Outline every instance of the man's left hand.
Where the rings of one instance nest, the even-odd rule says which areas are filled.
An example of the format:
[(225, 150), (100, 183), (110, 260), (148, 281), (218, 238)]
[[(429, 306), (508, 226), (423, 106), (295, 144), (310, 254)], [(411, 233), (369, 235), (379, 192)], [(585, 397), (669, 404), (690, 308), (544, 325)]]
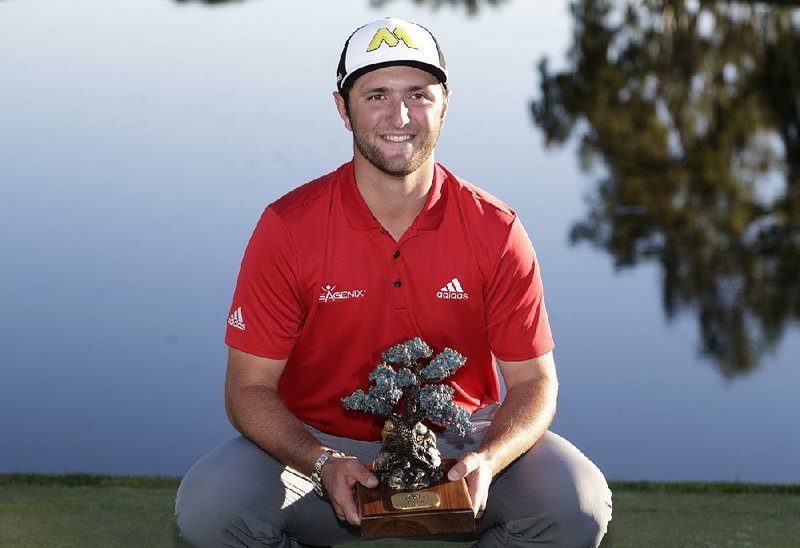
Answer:
[(461, 458), (448, 472), (448, 479), (454, 481), (464, 477), (466, 481), (468, 489), (472, 502), (472, 507), (475, 517), (479, 519), (483, 515), (488, 497), (488, 492), (493, 476), (493, 470), (488, 460), (479, 453), (468, 453)]

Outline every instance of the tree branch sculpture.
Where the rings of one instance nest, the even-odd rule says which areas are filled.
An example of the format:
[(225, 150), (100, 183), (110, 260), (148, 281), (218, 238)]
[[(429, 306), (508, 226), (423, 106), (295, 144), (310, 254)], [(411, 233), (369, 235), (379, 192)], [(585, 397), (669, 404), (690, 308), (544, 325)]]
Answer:
[(362, 411), (387, 417), (382, 434), (382, 448), (375, 459), (374, 470), (380, 481), (393, 489), (417, 489), (425, 487), (442, 479), (443, 470), (435, 436), (421, 421), (427, 420), (462, 436), (474, 431), (467, 412), (453, 402), (453, 390), (449, 385), (438, 384), (465, 364), (466, 358), (448, 347), (431, 359), (433, 351), (421, 338), (416, 338), (389, 348), (382, 356), (383, 361), (367, 377), (373, 384), (366, 393), (359, 389), (341, 401), (347, 409)]

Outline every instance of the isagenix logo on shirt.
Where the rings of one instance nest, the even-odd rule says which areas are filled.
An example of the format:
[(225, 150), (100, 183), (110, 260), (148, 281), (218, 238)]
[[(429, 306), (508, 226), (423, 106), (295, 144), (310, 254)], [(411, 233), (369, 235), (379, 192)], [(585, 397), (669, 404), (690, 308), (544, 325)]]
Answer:
[(322, 292), (319, 297), (319, 301), (323, 302), (336, 301), (350, 299), (361, 298), (365, 297), (365, 289), (343, 290), (336, 291), (336, 285), (324, 285), (322, 288)]

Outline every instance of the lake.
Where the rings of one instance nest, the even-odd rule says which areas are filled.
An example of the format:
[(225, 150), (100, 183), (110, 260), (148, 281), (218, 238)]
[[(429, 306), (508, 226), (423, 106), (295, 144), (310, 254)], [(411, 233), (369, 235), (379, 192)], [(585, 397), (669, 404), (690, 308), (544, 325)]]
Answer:
[(244, 246), (263, 208), (283, 193), (344, 163), (352, 156), (351, 140), (334, 108), (335, 71), (344, 39), (359, 25), (390, 14), (424, 24), (436, 35), (448, 60), (453, 98), (435, 157), (455, 172), (512, 205), (528, 229), (541, 262), (561, 387), (554, 429), (575, 443), (613, 480), (706, 480), (800, 483), (800, 282), (800, 116), (797, 112), (800, 30), (798, 9), (688, 2), (670, 15), (637, 11), (625, 22), (622, 2), (609, 13), (593, 12), (589, 2), (463, 1), (354, 0), (350, 2), (263, 0), (220, 2), (161, 0), (0, 0), (0, 358), (0, 472), (180, 475), (209, 448), (233, 435), (223, 407), (226, 318)]

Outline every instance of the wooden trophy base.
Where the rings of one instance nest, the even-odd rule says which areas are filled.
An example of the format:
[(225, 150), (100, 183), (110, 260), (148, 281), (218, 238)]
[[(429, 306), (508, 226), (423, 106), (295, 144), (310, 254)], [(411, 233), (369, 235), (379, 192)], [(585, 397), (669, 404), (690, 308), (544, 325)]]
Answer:
[(470, 499), (465, 480), (451, 481), (446, 479), (447, 472), (457, 461), (453, 459), (443, 460), (445, 475), (443, 480), (426, 488), (415, 490), (393, 490), (383, 485), (371, 489), (357, 484), (356, 494), (361, 524), (361, 537), (367, 539), (429, 535), (448, 533), (474, 533), (475, 522)]

